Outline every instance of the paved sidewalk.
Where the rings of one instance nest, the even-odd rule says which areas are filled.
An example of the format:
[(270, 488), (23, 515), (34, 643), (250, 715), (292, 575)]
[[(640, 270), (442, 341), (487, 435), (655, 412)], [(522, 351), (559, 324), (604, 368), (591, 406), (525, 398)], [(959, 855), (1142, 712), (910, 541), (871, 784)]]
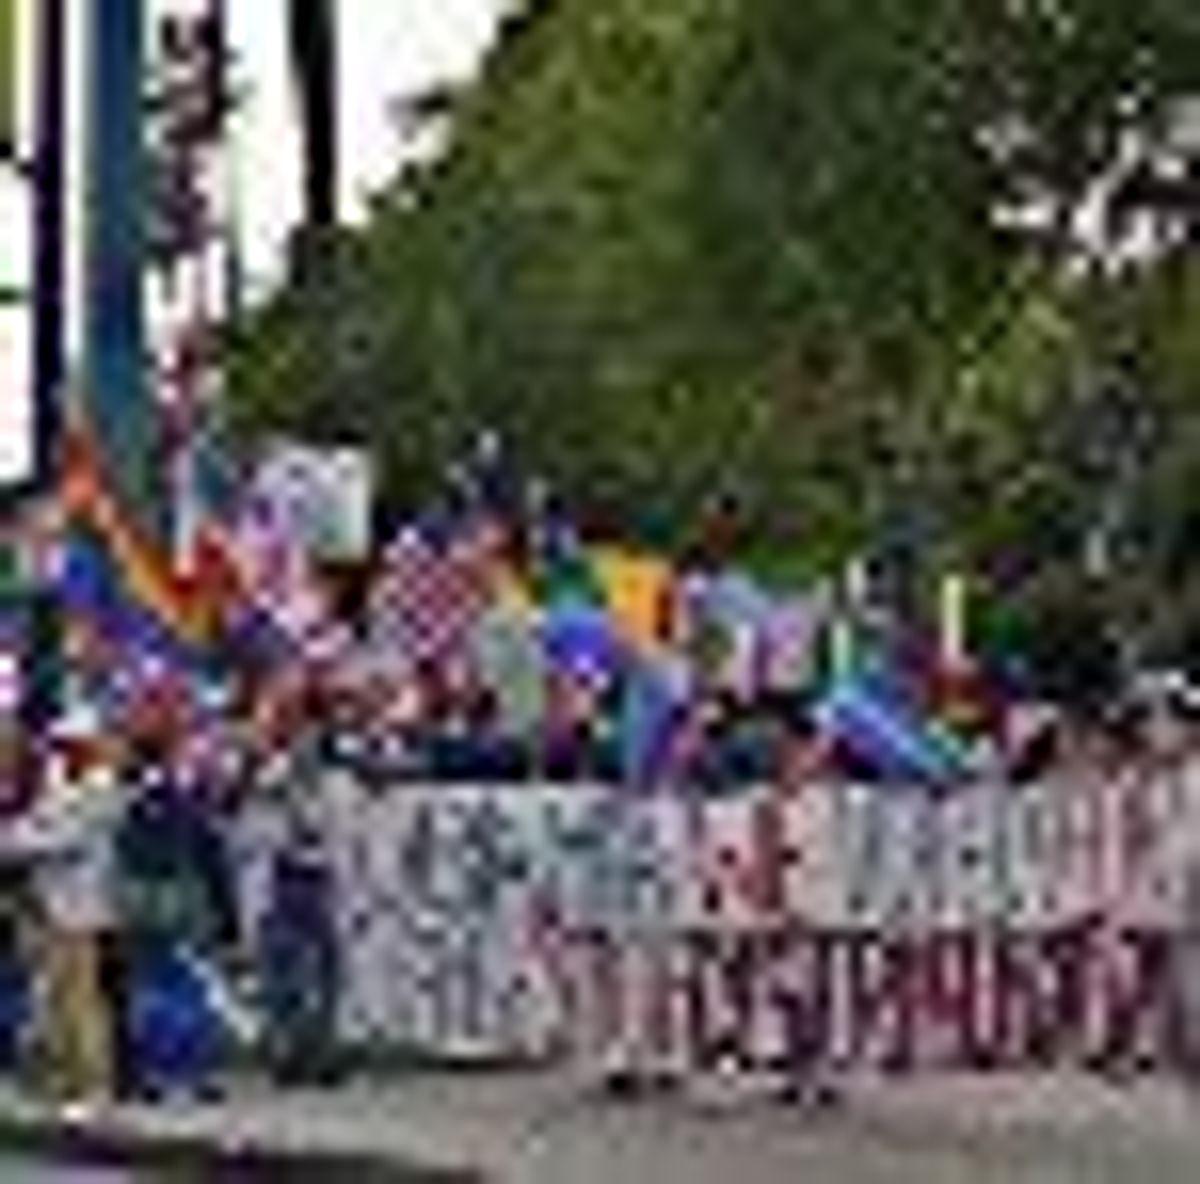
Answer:
[(1154, 1178), (1153, 1184), (1193, 1184), (1200, 1168), (1200, 1103), (1169, 1082), (1144, 1079), (1120, 1088), (1076, 1076), (941, 1077), (927, 1080), (856, 1082), (845, 1107), (810, 1115), (759, 1098), (712, 1091), (631, 1102), (615, 1101), (560, 1073), (513, 1073), (472, 1075), (430, 1073), (285, 1094), (247, 1083), (227, 1102), (194, 1106), (122, 1107), (90, 1122), (63, 1128), (48, 1111), (8, 1096), (0, 1101), (0, 1137), (34, 1129), (103, 1152), (102, 1162), (149, 1164), (198, 1162), (249, 1165), (262, 1171), (238, 1179), (456, 1181), (485, 1178), (516, 1184), (791, 1184), (803, 1180), (874, 1184), (1009, 1182), (1103, 1184)]
[(479, 1166), (456, 1151), (455, 1144), (418, 1137), (386, 1111), (388, 1101), (379, 1092), (329, 1091), (316, 1094), (287, 1094), (241, 1085), (223, 1101), (111, 1105), (80, 1112), (25, 1098), (10, 1089), (0, 1090), (0, 1154), (13, 1153), (51, 1162), (99, 1165), (132, 1170), (150, 1169), (152, 1179), (312, 1182), (316, 1184), (385, 1184), (476, 1184), (485, 1178)]

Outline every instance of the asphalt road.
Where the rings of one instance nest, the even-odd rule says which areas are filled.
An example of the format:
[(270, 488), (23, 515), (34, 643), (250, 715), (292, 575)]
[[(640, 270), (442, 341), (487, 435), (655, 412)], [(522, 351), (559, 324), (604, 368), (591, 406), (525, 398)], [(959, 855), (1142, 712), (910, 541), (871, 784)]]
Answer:
[[(390, 1147), (421, 1161), (481, 1165), (498, 1184), (982, 1184), (1192, 1184), (1200, 1177), (1200, 1101), (1158, 1082), (1117, 1089), (1066, 1078), (1012, 1079), (999, 1083), (949, 1080), (916, 1084), (876, 1083), (856, 1090), (846, 1106), (829, 1112), (803, 1113), (763, 1099), (698, 1096), (622, 1102), (554, 1076), (473, 1080), (421, 1076), (412, 1080), (288, 1096), (252, 1093), (208, 1115), (215, 1129), (258, 1123), (294, 1147), (308, 1139), (360, 1143), (380, 1151)], [(1, 1184), (176, 1184), (226, 1176), (72, 1171), (16, 1158), (0, 1160)], [(275, 1184), (294, 1179), (290, 1172), (261, 1178)], [(420, 1178), (397, 1170), (395, 1184)], [(251, 1183), (261, 1177), (237, 1175), (229, 1179)]]
[(139, 1184), (126, 1173), (115, 1170), (96, 1168), (71, 1167), (25, 1158), (11, 1158), (0, 1154), (0, 1180), (7, 1184)]
[(803, 1121), (781, 1114), (734, 1112), (673, 1117), (652, 1113), (593, 1112), (550, 1129), (542, 1139), (526, 1148), (504, 1177), (516, 1184), (789, 1184), (805, 1181), (826, 1181), (835, 1184), (933, 1184), (940, 1182), (1015, 1184), (1103, 1184), (1130, 1181), (1196, 1181), (1196, 1150), (1101, 1143), (1082, 1137), (1058, 1138), (1029, 1131), (971, 1135), (935, 1127), (915, 1130), (851, 1116)]
[(991, 1125), (985, 1115), (938, 1113), (920, 1105), (909, 1111), (869, 1097), (833, 1113), (805, 1114), (767, 1102), (699, 1101), (640, 1104), (598, 1103), (568, 1096), (551, 1103), (496, 1152), (499, 1179), (516, 1184), (796, 1184), (813, 1180), (833, 1184), (1068, 1184), (1193, 1184), (1200, 1176), (1200, 1136), (1122, 1125), (1118, 1116), (1078, 1116), (1075, 1122), (1039, 1121), (1029, 1115)]

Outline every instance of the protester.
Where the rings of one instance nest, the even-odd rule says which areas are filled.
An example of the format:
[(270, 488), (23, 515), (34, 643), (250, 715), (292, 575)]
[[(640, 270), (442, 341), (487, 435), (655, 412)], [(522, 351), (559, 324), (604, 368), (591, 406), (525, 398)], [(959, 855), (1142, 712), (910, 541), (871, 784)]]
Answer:
[(113, 840), (121, 798), (112, 741), (104, 735), (102, 720), (92, 707), (77, 704), (55, 725), (47, 758), (45, 784), (32, 806), (13, 826), (9, 841), (31, 859), (34, 889), (42, 927), (38, 948), (45, 1006), (40, 1027), (46, 1055), (47, 1084), (53, 1096), (78, 1106), (98, 1103), (110, 1096), (113, 1084), (113, 1020), (103, 981), (103, 950), (115, 922)]
[(269, 764), (268, 776), (277, 814), (276, 844), (270, 852), (265, 910), (259, 921), (260, 979), (265, 1029), (263, 1045), (268, 1065), (279, 1083), (322, 1081), (337, 1073), (336, 1048), (340, 962), (334, 895), (334, 861), (327, 845), (329, 822), (322, 740), (325, 701), (312, 685), (300, 684), (282, 701), (276, 743), (286, 735), (289, 745)]
[(29, 968), (33, 952), (30, 929), (33, 913), (28, 872), (19, 861), (6, 861), (0, 867), (0, 1070), (19, 1075), (26, 1067), (34, 991)]
[(179, 766), (180, 736), (153, 730), (142, 735), (130, 751), (126, 772), (130, 793), (117, 838), (122, 907), (120, 977), (124, 1019), (120, 1044), (121, 1084), (127, 1093), (153, 1096), (174, 1090), (209, 1091), (221, 1057), (218, 1019), (202, 984), (201, 964), (209, 964), (233, 923), (213, 800), (205, 800), (197, 785), (189, 783)]
[(282, 843), (273, 861), (268, 909), (261, 934), (266, 1059), (277, 1081), (287, 1084), (326, 1080), (335, 1070), (338, 958), (334, 911), (332, 867), (317, 825), (298, 805), (290, 805)]
[[(332, 845), (337, 828), (325, 811), (331, 781), (351, 803), (448, 783), (606, 785), (620, 788), (622, 803), (639, 795), (735, 796), (748, 786), (775, 784), (792, 806), (809, 792), (839, 793), (846, 781), (875, 783), (888, 794), (910, 777), (871, 749), (878, 739), (837, 728), (819, 709), (830, 688), (885, 660), (859, 635), (859, 653), (821, 665), (822, 636), (834, 610), (770, 593), (724, 554), (694, 566), (636, 559), (609, 547), (604, 572), (569, 522), (542, 522), (540, 551), (531, 523), (494, 521), (512, 499), (498, 488), (470, 495), (483, 506), (400, 532), (383, 557), (364, 563), (364, 621), (308, 596), (302, 629), (255, 588), (252, 647), (229, 646), (204, 670), (156, 653), (144, 638), (99, 647), (90, 626), (68, 681), (112, 692), (96, 713), (68, 712), (52, 735), (47, 789), (8, 840), (32, 869), (31, 886), (44, 920), (49, 1046), (63, 1096), (100, 1097), (109, 1089), (152, 1094), (211, 1083), (224, 1050), (207, 983), (244, 973), (258, 990), (265, 1060), (281, 1082), (324, 1078), (336, 1069), (339, 1001), (351, 929), (340, 925), (336, 899), (356, 870)], [(922, 670), (882, 680), (874, 721), (917, 747), (936, 734), (967, 756), (952, 774), (1021, 783), (1092, 775), (1136, 785), (1165, 743), (1144, 714), (1081, 717), (1064, 703), (1008, 702), (994, 715), (975, 702), (977, 669), (942, 671), (924, 650)], [(791, 1088), (807, 1097), (824, 1089), (813, 1060), (823, 1043), (812, 1016), (797, 1010), (787, 1037)], [(0, 748), (0, 765), (11, 766), (19, 739), (9, 735)]]

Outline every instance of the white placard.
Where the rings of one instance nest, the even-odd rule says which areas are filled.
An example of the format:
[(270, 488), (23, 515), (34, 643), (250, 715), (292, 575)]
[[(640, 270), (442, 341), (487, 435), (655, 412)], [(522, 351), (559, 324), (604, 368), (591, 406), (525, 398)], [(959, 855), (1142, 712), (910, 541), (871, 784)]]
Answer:
[(258, 471), (255, 488), (274, 505), (312, 555), (325, 560), (352, 561), (364, 557), (369, 552), (371, 537), (372, 465), (365, 450), (351, 447), (318, 447), (284, 441), (269, 449)]

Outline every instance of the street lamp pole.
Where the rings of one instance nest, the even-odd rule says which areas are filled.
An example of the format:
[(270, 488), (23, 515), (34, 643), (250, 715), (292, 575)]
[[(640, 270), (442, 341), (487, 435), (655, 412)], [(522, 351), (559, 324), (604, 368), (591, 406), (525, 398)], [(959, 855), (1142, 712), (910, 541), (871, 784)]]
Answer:
[(311, 237), (319, 238), (337, 224), (337, 197), (339, 188), (337, 31), (333, 0), (288, 0), (288, 24), (293, 77), (302, 130), (304, 191), (304, 225), (301, 242)]
[(65, 187), (66, 57), (66, 0), (42, 0), (40, 6), (33, 179), (33, 331), (35, 446), (35, 487), (46, 491), (53, 483), (60, 423), (59, 404), (66, 372), (65, 349), (65, 287), (66, 199)]
[[(32, 312), (34, 448), (34, 495), (53, 496), (61, 435), (60, 404), (65, 376), (66, 82), (67, 41), (66, 0), (42, 0), (37, 30), (32, 216), (33, 276)], [(43, 585), (44, 572), (34, 572), (30, 591), (21, 712), (26, 736), (40, 738), (57, 710), (60, 677), (61, 623), (54, 588)], [(20, 774), (25, 793), (35, 792), (40, 782), (40, 763), (36, 743), (28, 745)]]

